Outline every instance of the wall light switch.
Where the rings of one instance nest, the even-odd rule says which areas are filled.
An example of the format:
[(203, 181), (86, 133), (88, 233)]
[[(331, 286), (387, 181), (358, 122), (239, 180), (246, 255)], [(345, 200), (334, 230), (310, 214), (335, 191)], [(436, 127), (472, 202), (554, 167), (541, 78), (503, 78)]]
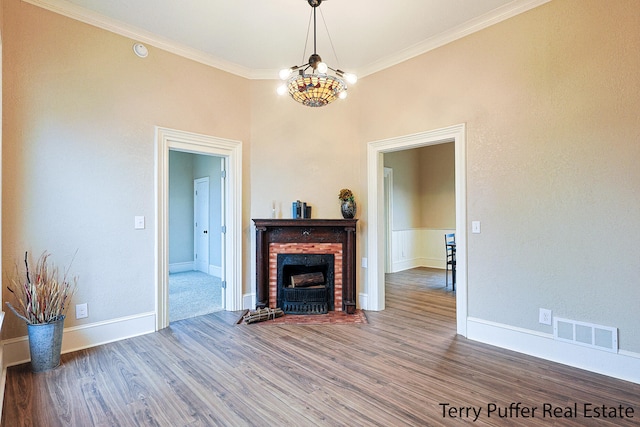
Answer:
[(143, 216), (135, 216), (135, 229), (144, 229), (145, 227), (145, 217)]
[(481, 225), (480, 221), (472, 221), (472, 233), (478, 234), (481, 233)]
[(364, 256), (361, 260), (361, 265), (363, 268), (367, 268), (368, 264), (368, 259), (365, 257)]

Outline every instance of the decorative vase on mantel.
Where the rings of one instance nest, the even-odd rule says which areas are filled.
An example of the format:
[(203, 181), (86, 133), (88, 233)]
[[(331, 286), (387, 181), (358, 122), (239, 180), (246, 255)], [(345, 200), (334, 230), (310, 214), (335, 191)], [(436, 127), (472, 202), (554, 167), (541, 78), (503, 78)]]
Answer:
[(339, 195), (339, 200), (341, 200), (341, 211), (343, 218), (347, 219), (351, 219), (355, 217), (356, 211), (356, 205), (355, 198), (351, 190), (345, 188), (340, 190)]
[(357, 206), (356, 207), (356, 202), (353, 200), (346, 200), (342, 202), (341, 207), (341, 211), (343, 218), (347, 219), (351, 219), (355, 217)]

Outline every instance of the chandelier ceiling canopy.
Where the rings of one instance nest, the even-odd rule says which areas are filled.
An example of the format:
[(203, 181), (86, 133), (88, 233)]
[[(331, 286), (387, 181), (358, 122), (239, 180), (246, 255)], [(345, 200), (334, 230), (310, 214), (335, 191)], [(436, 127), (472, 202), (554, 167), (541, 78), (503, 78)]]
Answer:
[[(313, 107), (319, 107), (324, 106), (339, 98), (344, 99), (347, 95), (347, 83), (354, 84), (357, 80), (356, 76), (338, 69), (331, 68), (325, 63), (317, 52), (316, 35), (316, 10), (324, 0), (307, 0), (312, 9), (313, 19), (313, 34), (314, 50), (307, 63), (280, 70), (280, 78), (285, 81), (277, 90), (280, 95), (288, 94), (296, 101), (306, 106)], [(329, 74), (330, 70), (334, 74)]]

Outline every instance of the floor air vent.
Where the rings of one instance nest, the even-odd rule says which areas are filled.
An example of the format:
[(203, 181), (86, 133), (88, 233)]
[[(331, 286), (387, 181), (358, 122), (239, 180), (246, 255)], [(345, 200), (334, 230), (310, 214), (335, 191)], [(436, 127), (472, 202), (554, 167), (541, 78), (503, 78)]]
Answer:
[(618, 352), (618, 332), (617, 328), (560, 318), (554, 318), (554, 339), (580, 345), (616, 353)]

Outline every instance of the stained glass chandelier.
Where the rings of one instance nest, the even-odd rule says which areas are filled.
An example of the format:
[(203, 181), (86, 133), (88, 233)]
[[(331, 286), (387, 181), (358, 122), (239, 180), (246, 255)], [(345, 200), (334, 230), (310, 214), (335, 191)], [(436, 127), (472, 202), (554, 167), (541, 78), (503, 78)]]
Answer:
[[(322, 107), (338, 99), (344, 99), (347, 95), (347, 82), (353, 84), (358, 80), (354, 74), (346, 73), (339, 69), (334, 69), (328, 66), (317, 53), (316, 36), (316, 10), (323, 0), (307, 0), (312, 9), (313, 15), (313, 30), (314, 52), (309, 58), (308, 62), (301, 65), (294, 66), (280, 71), (280, 78), (285, 81), (277, 90), (280, 95), (288, 94), (296, 101), (306, 106), (313, 107)], [(336, 74), (329, 74), (329, 70)]]

